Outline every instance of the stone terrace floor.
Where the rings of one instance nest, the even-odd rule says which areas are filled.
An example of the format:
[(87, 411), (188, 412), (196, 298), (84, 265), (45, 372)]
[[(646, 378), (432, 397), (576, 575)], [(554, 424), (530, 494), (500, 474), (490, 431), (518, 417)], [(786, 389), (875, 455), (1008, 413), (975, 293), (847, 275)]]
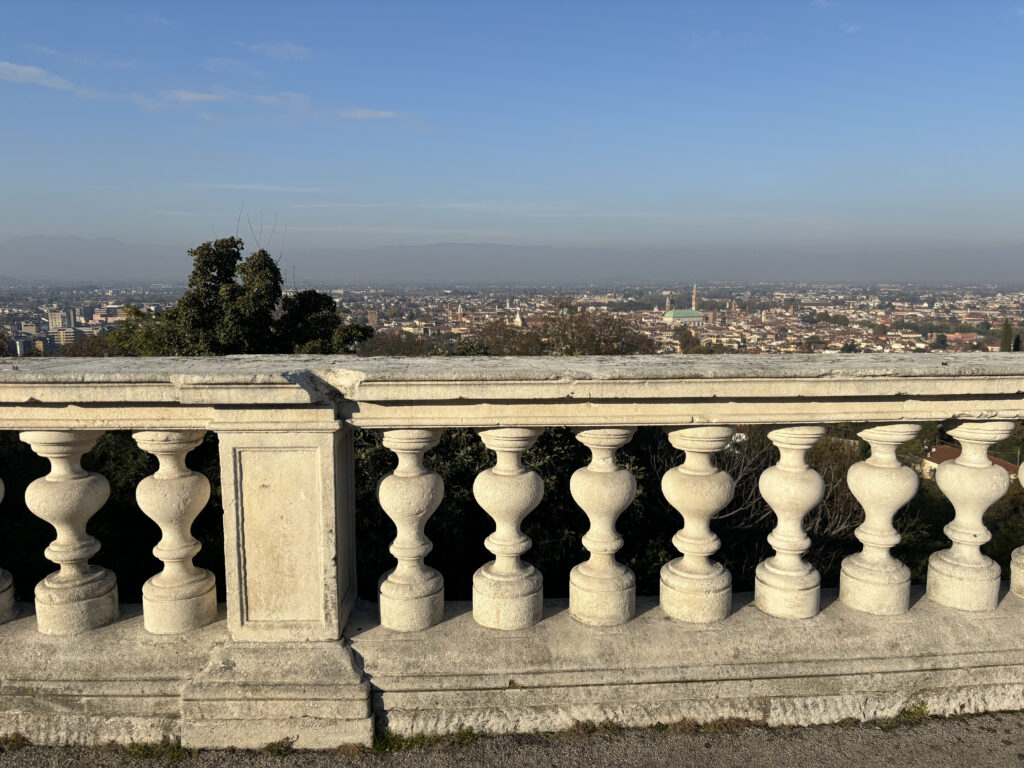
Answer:
[[(686, 732), (670, 729), (644, 729), (482, 737), (461, 745), (446, 744), (383, 752), (360, 750), (271, 754), (267, 751), (202, 751), (195, 755), (179, 754), (173, 764), (186, 768), (233, 767), (260, 768), (273, 766), (316, 768), (331, 766), (434, 768), (450, 767), (515, 768), (534, 766), (601, 768), (605, 766), (682, 766), (755, 768), (762, 766), (813, 768), (840, 765), (846, 768), (875, 766), (1003, 768), (1024, 764), (1024, 711), (953, 718), (911, 718), (921, 722), (899, 723), (875, 723), (775, 729), (723, 724)], [(137, 757), (130, 753), (144, 751), (138, 748), (53, 748), (26, 746), (15, 751), (0, 752), (0, 766), (14, 768), (68, 768), (75, 765), (100, 768), (153, 767), (170, 763), (165, 756)]]

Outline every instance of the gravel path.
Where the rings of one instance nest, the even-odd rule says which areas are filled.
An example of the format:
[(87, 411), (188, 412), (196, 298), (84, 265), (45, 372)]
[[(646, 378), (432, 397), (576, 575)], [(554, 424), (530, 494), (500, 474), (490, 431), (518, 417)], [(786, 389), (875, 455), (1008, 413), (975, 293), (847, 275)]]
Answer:
[(524, 766), (587, 766), (697, 766), (701, 768), (775, 766), (823, 767), (882, 766), (980, 768), (1024, 765), (1024, 713), (1016, 712), (952, 719), (929, 719), (923, 723), (885, 728), (870, 724), (840, 725), (805, 728), (778, 728), (740, 727), (735, 730), (680, 732), (670, 729), (642, 729), (622, 731), (481, 737), (461, 746), (446, 744), (379, 753), (368, 750), (321, 752), (294, 751), (279, 756), (262, 751), (203, 751), (171, 761), (167, 756), (139, 757), (122, 748), (50, 748), (30, 746), (0, 753), (0, 766), (15, 768), (68, 768), (73, 765), (118, 768), (174, 764), (187, 768), (268, 768), (272, 767), (315, 768), (330, 766), (434, 768), (453, 767), (520, 768)]

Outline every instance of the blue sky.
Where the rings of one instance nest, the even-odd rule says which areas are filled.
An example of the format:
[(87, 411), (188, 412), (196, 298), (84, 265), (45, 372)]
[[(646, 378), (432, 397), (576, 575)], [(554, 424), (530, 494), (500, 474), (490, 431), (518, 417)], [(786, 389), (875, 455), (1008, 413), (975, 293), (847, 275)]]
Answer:
[(114, 237), (129, 242), (182, 245), (234, 232), (240, 211), (279, 240), (286, 229), (289, 249), (457, 242), (666, 248), (789, 249), (819, 258), (852, 250), (1012, 247), (1024, 243), (1024, 3), (820, 0), (740, 2), (516, 2), (210, 3), (61, 3), (41, 1), (0, 4), (0, 238), (38, 234)]

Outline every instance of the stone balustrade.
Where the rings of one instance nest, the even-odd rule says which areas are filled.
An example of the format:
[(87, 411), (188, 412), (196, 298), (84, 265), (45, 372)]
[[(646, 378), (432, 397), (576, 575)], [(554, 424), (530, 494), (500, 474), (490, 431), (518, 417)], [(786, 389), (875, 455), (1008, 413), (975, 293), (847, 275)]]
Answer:
[[(25, 506), (56, 531), (43, 555), (58, 567), (31, 589), (19, 573), (0, 570), (0, 733), (21, 732), (37, 743), (142, 742), (169, 736), (196, 747), (259, 746), (288, 737), (307, 749), (370, 742), (375, 729), (416, 732), (552, 730), (586, 720), (638, 725), (739, 716), (771, 724), (805, 724), (889, 716), (920, 700), (937, 714), (1024, 707), (1024, 545), (1012, 554), (1009, 585), (981, 548), (990, 538), (983, 515), (1010, 487), (1010, 478), (987, 454), (1024, 415), (1024, 361), (1019, 355), (972, 354), (716, 357), (370, 359), (302, 356), (201, 359), (43, 359), (0, 362), (0, 424), (49, 462), (49, 472), (28, 484)], [(117, 574), (92, 562), (102, 545), (87, 529), (110, 495), (106, 478), (82, 468), (82, 459), (108, 430), (127, 430), (160, 467), (137, 486), (137, 507), (161, 529), (141, 605), (118, 604)], [(494, 527), (484, 544), (493, 557), (473, 574), (471, 602), (446, 602), (443, 575), (429, 565), (428, 519), (445, 515), (445, 486), (426, 458), (448, 428), (474, 429), (495, 462), (472, 482), (472, 496)], [(683, 521), (661, 570), (659, 595), (637, 595), (635, 574), (617, 555), (625, 542), (615, 526), (637, 498), (637, 480), (615, 459), (639, 427), (661, 427), (681, 458), (661, 478), (661, 492)], [(755, 567), (753, 595), (735, 592), (731, 573), (719, 562), (715, 519), (733, 497), (735, 482), (715, 461), (733, 445), (738, 425), (768, 424), (775, 462), (758, 477), (759, 492), (774, 515), (770, 555)], [(562, 515), (545, 501), (543, 481), (522, 459), (546, 427), (569, 427), (591, 456), (566, 475), (571, 496), (589, 523), (579, 534), (587, 556), (554, 591), (569, 599), (545, 599), (545, 575), (530, 562), (531, 541), (521, 528), (528, 517)], [(862, 548), (842, 561), (838, 590), (822, 589), (804, 522), (825, 494), (821, 476), (807, 464), (807, 452), (838, 422), (857, 424), (871, 455), (850, 467), (847, 481), (864, 514), (855, 535)], [(891, 551), (901, 541), (892, 519), (918, 490), (917, 474), (901, 460), (901, 449), (928, 421), (944, 422), (963, 453), (940, 466), (935, 480), (955, 511), (945, 530), (951, 545), (931, 555), (923, 588)], [(376, 429), (398, 464), (378, 481), (379, 505), (394, 525), (393, 567), (380, 575), (376, 603), (357, 601), (353, 431)], [(222, 577), (192, 563), (200, 548), (190, 529), (210, 499), (211, 482), (185, 462), (207, 432), (218, 436), (225, 564)], [(0, 500), (0, 538), (12, 545)], [(227, 603), (216, 604), (217, 579), (222, 578)]]

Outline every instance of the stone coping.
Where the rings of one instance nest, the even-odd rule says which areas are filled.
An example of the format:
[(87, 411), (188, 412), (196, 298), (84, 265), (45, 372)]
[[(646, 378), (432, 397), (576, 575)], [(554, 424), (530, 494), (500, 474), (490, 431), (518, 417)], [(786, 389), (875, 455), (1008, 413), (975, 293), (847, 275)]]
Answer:
[[(0, 423), (21, 429), (49, 408), (46, 419), (128, 426), (149, 408), (155, 424), (211, 428), (238, 415), (268, 408), (319, 409), (363, 428), (426, 427), (665, 425), (696, 423), (805, 423), (964, 419), (1015, 420), (1024, 415), (1024, 355), (988, 353), (908, 354), (562, 357), (472, 357), (372, 358), (300, 355), (182, 358), (53, 358), (0, 360)], [(196, 406), (212, 410), (185, 416), (185, 409)], [(81, 411), (59, 414), (53, 405)]]
[(578, 380), (639, 380), (769, 378), (819, 378), (1024, 377), (1024, 355), (971, 352), (967, 353), (815, 354), (755, 355), (675, 355), (544, 357), (361, 357), (350, 355), (237, 355), (220, 357), (24, 358), (0, 358), (0, 386), (18, 383), (165, 383), (198, 381), (239, 384), (298, 383), (308, 375), (335, 381), (345, 389), (372, 382), (464, 381), (468, 382)]

